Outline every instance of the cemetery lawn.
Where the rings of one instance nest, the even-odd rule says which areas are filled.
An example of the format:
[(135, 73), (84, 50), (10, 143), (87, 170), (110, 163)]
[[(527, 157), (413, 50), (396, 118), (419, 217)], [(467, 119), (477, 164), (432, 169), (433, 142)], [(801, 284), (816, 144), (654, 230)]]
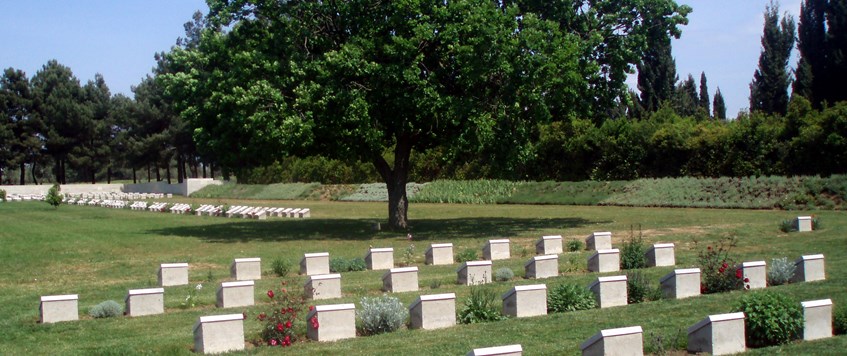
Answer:
[[(255, 315), (267, 309), (265, 291), (279, 288), (281, 279), (271, 272), (271, 263), (280, 257), (291, 262), (290, 290), (300, 291), (305, 278), (296, 274), (303, 253), (329, 252), (331, 257), (363, 257), (369, 247), (394, 247), (395, 264), (399, 266), (410, 243), (404, 233), (371, 230), (373, 223), (385, 219), (386, 203), (353, 203), (318, 201), (250, 201), (250, 205), (311, 207), (312, 217), (306, 220), (274, 219), (263, 221), (190, 216), (82, 206), (62, 206), (57, 210), (42, 202), (0, 203), (0, 355), (45, 354), (190, 354), (193, 346), (192, 326), (200, 316), (246, 312), (245, 339), (255, 340), (261, 326)], [(826, 256), (827, 281), (768, 287), (791, 295), (797, 301), (831, 298), (836, 308), (847, 306), (847, 212), (815, 211), (824, 228), (810, 233), (781, 233), (778, 223), (809, 212), (788, 211), (510, 205), (411, 204), (410, 211), (414, 248), (414, 265), (420, 266), (420, 291), (395, 294), (407, 306), (420, 295), (456, 292), (459, 311), (471, 288), (455, 285), (457, 264), (450, 266), (424, 266), (424, 253), (430, 243), (453, 242), (455, 255), (470, 247), (480, 253), (486, 239), (511, 238), (512, 259), (494, 262), (494, 270), (509, 266), (517, 275), (513, 280), (484, 286), (501, 295), (515, 285), (574, 283), (586, 286), (602, 274), (586, 272), (587, 250), (560, 255), (560, 277), (540, 280), (523, 280), (523, 264), (534, 255), (534, 243), (541, 235), (562, 235), (565, 241), (583, 238), (593, 231), (613, 231), (613, 245), (618, 247), (640, 224), (645, 243), (675, 242), (677, 268), (696, 267), (697, 252), (727, 236), (740, 240), (733, 252), (738, 261), (755, 261), (822, 253)], [(462, 355), (475, 348), (521, 343), (527, 355), (579, 355), (581, 343), (602, 329), (640, 325), (644, 330), (645, 350), (655, 349), (653, 338), (672, 339), (709, 314), (728, 313), (745, 292), (739, 291), (677, 300), (663, 300), (607, 309), (598, 309), (424, 331), (402, 329), (398, 332), (328, 343), (306, 342), (296, 344), (285, 352), (311, 354), (384, 355)], [(190, 262), (190, 286), (166, 287), (164, 315), (91, 319), (88, 310), (102, 301), (114, 300), (123, 305), (127, 290), (154, 287), (159, 263)], [(256, 307), (215, 309), (215, 292), (221, 281), (229, 281), (229, 267), (233, 258), (262, 257), (263, 279), (256, 282)], [(37, 324), (40, 295), (79, 294), (80, 321), (51, 324)], [(362, 296), (380, 296), (382, 271), (342, 272), (343, 298), (314, 302), (318, 304), (357, 303)], [(750, 350), (750, 354), (840, 354), (847, 346), (847, 335), (813, 342), (797, 341), (784, 346)], [(196, 283), (204, 286), (198, 293), (199, 306), (184, 308), (179, 307)], [(642, 269), (653, 285), (674, 267)], [(245, 354), (270, 354), (282, 351), (248, 343)], [(186, 198), (173, 201), (205, 202)], [(233, 204), (239, 201), (205, 200)]]

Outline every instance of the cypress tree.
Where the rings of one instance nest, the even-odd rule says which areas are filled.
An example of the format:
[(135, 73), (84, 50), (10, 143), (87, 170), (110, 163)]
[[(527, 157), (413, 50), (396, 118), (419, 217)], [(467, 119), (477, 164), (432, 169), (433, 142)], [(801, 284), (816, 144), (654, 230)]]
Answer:
[(750, 86), (750, 110), (763, 112), (769, 114), (777, 114), (784, 115), (787, 109), (788, 101), (788, 87), (791, 83), (791, 78), (787, 68), (788, 60), (794, 44), (795, 23), (791, 16), (786, 15), (780, 20), (778, 4), (772, 2), (767, 7), (764, 15), (765, 19), (762, 40), (762, 51), (760, 55), (758, 67), (754, 74), (754, 78)]
[(641, 107), (648, 112), (653, 112), (659, 109), (663, 102), (673, 99), (676, 79), (676, 67), (672, 52), (671, 39), (662, 26), (652, 26), (648, 32), (648, 48), (641, 62), (636, 65), (638, 71), (637, 86), (641, 94), (640, 97)]
[(688, 78), (677, 86), (676, 90), (675, 111), (681, 116), (692, 116), (697, 113), (699, 105), (699, 99), (697, 91), (697, 86), (693, 76), (689, 74)]
[(718, 87), (714, 95), (713, 102), (713, 117), (716, 119), (726, 119), (726, 108), (724, 100), (720, 91), (720, 88)]
[(700, 80), (699, 95), (699, 105), (707, 115), (707, 117), (710, 111), (710, 101), (708, 92), (707, 81), (706, 77), (704, 72), (701, 72)]
[(830, 0), (826, 12), (826, 25), (827, 29), (826, 40), (826, 68), (825, 83), (821, 83), (821, 91), (825, 100), (830, 104), (834, 104), (837, 102), (847, 100), (847, 90), (844, 90), (844, 84), (847, 83), (847, 0)]
[(826, 33), (825, 24), (825, 12), (828, 0), (805, 0), (801, 5), (801, 9), (797, 31), (797, 43), (800, 55), (795, 73), (795, 79), (792, 90), (794, 95), (799, 95), (808, 99), (814, 105), (818, 107), (823, 96), (821, 84), (826, 81), (825, 68), (826, 59), (825, 48)]

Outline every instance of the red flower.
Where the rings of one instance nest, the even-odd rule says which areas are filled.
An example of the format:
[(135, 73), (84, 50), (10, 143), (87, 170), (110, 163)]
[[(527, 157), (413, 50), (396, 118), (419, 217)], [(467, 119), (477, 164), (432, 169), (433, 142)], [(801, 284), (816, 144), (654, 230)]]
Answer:
[(281, 323), (277, 323), (276, 328), (280, 332), (284, 330), (284, 325), (280, 322)]
[(286, 328), (291, 328), (292, 326), (292, 325), (291, 321), (287, 321), (285, 325)]
[(284, 342), (289, 343), (290, 343), (290, 337), (291, 336), (287, 335), (284, 338)]
[(265, 313), (263, 312), (258, 315), (258, 320), (262, 321), (267, 317)]
[(719, 273), (721, 273), (721, 274), (725, 272), (725, 268), (724, 267), (720, 267), (722, 268), (719, 268)]
[(724, 262), (722, 265), (723, 270), (724, 269), (728, 268), (728, 264)]
[(750, 282), (749, 278), (744, 278), (744, 283), (748, 283)]
[(711, 251), (713, 249), (711, 248), (713, 247), (709, 246), (708, 245), (707, 250)]
[(268, 290), (267, 295), (270, 299), (274, 298), (274, 292), (272, 290)]
[(244, 312), (242, 314), (244, 320), (248, 319), (247, 318), (247, 314), (248, 313)]
[(279, 342), (275, 339), (270, 339), (269, 341), (269, 345), (274, 346), (276, 346), (278, 343)]
[(750, 289), (750, 285), (748, 283), (746, 286), (745, 284), (745, 289), (748, 290)]
[(309, 311), (315, 310), (313, 309), (316, 308), (312, 305), (309, 306)]
[(283, 314), (287, 313), (286, 312), (286, 310), (287, 309), (284, 308), (280, 309), (280, 313)]
[(738, 278), (739, 279), (743, 277), (743, 273), (741, 269), (737, 269), (736, 272), (736, 278)]
[(286, 288), (282, 288), (282, 290), (280, 290), (284, 293), (287, 293), (287, 289)]
[(295, 310), (291, 307), (290, 307), (286, 310), (290, 313), (293, 313), (294, 311)]

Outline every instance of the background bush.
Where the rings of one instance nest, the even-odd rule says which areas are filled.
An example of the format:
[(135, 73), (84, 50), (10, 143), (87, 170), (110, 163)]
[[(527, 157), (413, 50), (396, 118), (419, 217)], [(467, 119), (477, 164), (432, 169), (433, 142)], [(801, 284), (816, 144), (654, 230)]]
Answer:
[(355, 271), (363, 271), (367, 269), (367, 265), (364, 258), (358, 257), (347, 259), (341, 257), (337, 257), (330, 260), (330, 271), (334, 273), (348, 272)]
[(482, 287), (472, 287), (470, 293), (458, 315), (459, 322), (463, 324), (470, 324), (479, 323), (506, 319), (501, 313), (499, 299), (493, 291)]
[(364, 335), (372, 335), (396, 331), (404, 324), (408, 316), (408, 311), (396, 297), (388, 296), (383, 296), (379, 297), (362, 297), (360, 304), (360, 308), (356, 311), (361, 321), (361, 330)]
[(597, 306), (595, 297), (593, 293), (584, 287), (576, 284), (560, 284), (549, 289), (548, 294), (547, 306), (548, 312), (562, 312), (582, 310), (593, 309)]
[(514, 277), (514, 273), (511, 269), (507, 267), (502, 267), (504, 268), (500, 268), (495, 271), (494, 276), (495, 280), (499, 282), (509, 281), (510, 280)]
[(795, 272), (796, 268), (795, 264), (786, 257), (772, 259), (767, 273), (768, 286), (776, 286), (789, 283)]
[(46, 202), (55, 208), (58, 208), (59, 205), (62, 204), (63, 198), (62, 194), (60, 193), (61, 189), (58, 184), (54, 184), (51, 188), (49, 188), (48, 192), (45, 198), (45, 202)]
[(109, 300), (98, 304), (91, 308), (88, 314), (94, 318), (104, 318), (115, 317), (119, 316), (123, 314), (123, 306), (115, 301)]
[(745, 328), (747, 345), (751, 347), (757, 347), (784, 344), (796, 339), (802, 331), (804, 317), (801, 305), (786, 294), (774, 291), (758, 291), (745, 294), (735, 306), (734, 311), (745, 313)]

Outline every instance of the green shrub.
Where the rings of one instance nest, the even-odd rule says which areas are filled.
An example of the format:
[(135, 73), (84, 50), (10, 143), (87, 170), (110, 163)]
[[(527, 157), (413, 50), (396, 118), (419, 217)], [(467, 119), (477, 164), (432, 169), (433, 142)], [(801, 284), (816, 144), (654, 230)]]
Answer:
[(643, 273), (636, 271), (634, 272), (627, 273), (627, 292), (628, 304), (634, 304), (652, 300), (657, 300), (661, 298), (661, 289), (651, 286), (647, 277), (645, 277)]
[(514, 273), (511, 269), (507, 267), (503, 267), (496, 270), (494, 274), (495, 280), (499, 282), (509, 281), (510, 280), (514, 277)]
[(492, 204), (509, 197), (524, 182), (517, 182), (502, 180), (437, 180), (423, 186), (420, 192), (409, 198), (409, 202), (444, 203), (475, 204)]
[(1, 189), (0, 190), (0, 201), (5, 202), (7, 201), (7, 194), (5, 190)]
[(416, 261), (416, 257), (415, 252), (416, 252), (416, 248), (414, 244), (410, 244), (404, 251), (403, 255), (401, 259), (401, 266), (412, 266), (414, 265)]
[(547, 306), (548, 312), (562, 312), (582, 310), (592, 309), (597, 306), (595, 297), (593, 293), (584, 287), (576, 284), (561, 284), (555, 286), (548, 291)]
[(788, 233), (796, 230), (795, 224), (790, 220), (782, 220), (779, 225), (779, 230), (783, 232)]
[(98, 304), (89, 310), (89, 315), (95, 318), (104, 318), (115, 317), (119, 316), (123, 314), (123, 306), (115, 301), (109, 300)]
[(842, 305), (836, 309), (833, 315), (833, 325), (835, 334), (847, 334), (847, 307)]
[(276, 258), (272, 263), (272, 269), (275, 274), (280, 277), (285, 277), (291, 272), (292, 264), (290, 260), (283, 258)]
[(812, 219), (812, 230), (818, 230), (823, 228), (820, 218), (818, 217), (813, 216)]
[(767, 272), (768, 285), (775, 286), (789, 283), (795, 272), (796, 267), (793, 261), (789, 261), (785, 256), (781, 258), (776, 258), (772, 259), (770, 266)]
[(743, 295), (735, 306), (734, 311), (745, 313), (745, 328), (747, 345), (751, 347), (757, 347), (784, 344), (797, 338), (802, 330), (804, 317), (801, 305), (784, 293), (772, 291), (758, 291)]
[(680, 350), (686, 350), (687, 346), (687, 331), (683, 329), (678, 329), (674, 332), (669, 334), (660, 334), (652, 331), (648, 332), (644, 336), (645, 340), (644, 345), (644, 354), (657, 355), (669, 355), (671, 351)]
[(569, 240), (567, 243), (567, 250), (571, 252), (574, 252), (582, 250), (583, 246), (583, 242), (582, 241), (578, 239), (573, 239), (575, 240)]
[(638, 237), (635, 237), (632, 231), (628, 241), (624, 242), (621, 249), (620, 264), (621, 269), (633, 269), (644, 268), (647, 266), (645, 254), (646, 250), (639, 225), (639, 232)]
[(363, 271), (367, 269), (367, 265), (364, 259), (360, 257), (353, 258), (349, 259), (340, 257), (336, 258), (332, 258), (330, 261), (330, 271), (334, 273), (348, 272), (355, 271)]
[(736, 265), (737, 265), (731, 254), (731, 250), (737, 243), (736, 239), (731, 237), (720, 240), (716, 247), (707, 246), (706, 250), (701, 250), (698, 254), (698, 263), (701, 270), (702, 281), (701, 292), (705, 294), (724, 292), (732, 290), (739, 289), (742, 284)]
[(390, 296), (383, 296), (379, 297), (363, 297), (360, 302), (361, 306), (357, 311), (358, 316), (361, 321), (361, 332), (365, 335), (372, 335), (396, 331), (403, 325), (408, 316), (408, 312), (398, 298)]
[(499, 299), (493, 291), (482, 287), (472, 287), (470, 293), (458, 315), (459, 322), (463, 324), (470, 324), (502, 320), (506, 318), (501, 314), (499, 306)]
[(470, 261), (474, 261), (478, 259), (478, 254), (476, 249), (471, 248), (467, 248), (455, 256), (458, 263), (461, 263)]
[(60, 193), (61, 189), (60, 184), (55, 184), (49, 189), (44, 201), (46, 202), (55, 208), (62, 204), (63, 198), (62, 194)]

